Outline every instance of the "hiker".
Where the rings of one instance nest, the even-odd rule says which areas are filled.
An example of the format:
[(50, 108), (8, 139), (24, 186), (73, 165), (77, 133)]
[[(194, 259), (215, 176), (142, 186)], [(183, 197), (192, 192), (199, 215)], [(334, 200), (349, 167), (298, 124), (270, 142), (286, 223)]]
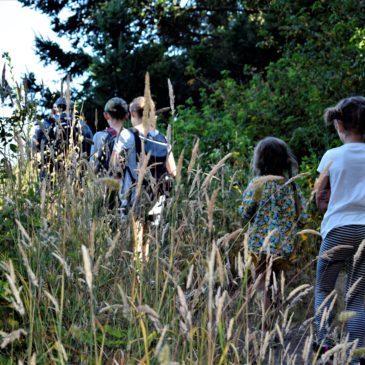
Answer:
[[(135, 201), (136, 187), (138, 176), (137, 172), (141, 170), (142, 162), (142, 151), (149, 156), (148, 166), (145, 171), (141, 171), (144, 176), (140, 197), (135, 211), (137, 214), (138, 251), (146, 260), (148, 256), (148, 244), (146, 240), (148, 226), (151, 220), (153, 225), (158, 225), (169, 188), (168, 178), (176, 176), (176, 165), (172, 153), (171, 148), (167, 141), (165, 136), (156, 129), (150, 126), (145, 130), (143, 120), (143, 116), (146, 106), (146, 102), (144, 97), (137, 97), (131, 103), (129, 107), (130, 114), (133, 127), (125, 131), (123, 130), (114, 147), (113, 157), (120, 156), (123, 151), (129, 151), (130, 153), (125, 168), (124, 180), (121, 186), (120, 194), (122, 206), (125, 210), (134, 205)], [(151, 99), (149, 107), (149, 118), (154, 118), (155, 114), (155, 106)]]
[[(115, 179), (119, 182), (124, 172), (113, 169), (111, 162), (111, 158), (115, 142), (124, 129), (124, 124), (128, 118), (128, 103), (123, 99), (118, 97), (114, 97), (107, 102), (104, 108), (104, 116), (109, 126), (103, 131), (96, 132), (93, 138), (93, 144), (91, 148), (90, 159), (95, 174), (100, 177), (107, 177)], [(119, 210), (119, 200), (117, 191), (109, 188), (105, 189), (104, 204), (107, 204), (109, 210), (113, 210), (116, 206)], [(125, 135), (126, 131), (122, 133)]]
[[(365, 237), (365, 146), (364, 142), (365, 132), (365, 98), (360, 95), (343, 99), (335, 106), (326, 109), (324, 118), (327, 125), (333, 124), (342, 143), (342, 146), (328, 150), (322, 158), (317, 170), (321, 174), (317, 182), (316, 202), (319, 209), (325, 212), (321, 225), (322, 242), (317, 263), (315, 298), (315, 309), (316, 341), (313, 348), (321, 354), (335, 345), (328, 336), (333, 317), (331, 312), (327, 320), (323, 319), (324, 310), (330, 306), (331, 300), (324, 304), (325, 300), (334, 289), (337, 278), (341, 269), (346, 268), (348, 280), (346, 288), (346, 311), (354, 311), (354, 316), (347, 321), (347, 330), (350, 342), (358, 340), (357, 347), (365, 347), (365, 312), (364, 307), (365, 285), (365, 252), (361, 244)], [(358, 359), (351, 364), (365, 364), (365, 359)]]
[[(243, 193), (241, 206), (238, 210), (248, 226), (248, 247), (253, 256), (257, 275), (262, 274), (258, 288), (264, 295), (265, 309), (268, 309), (271, 303), (265, 284), (265, 278), (270, 258), (272, 258), (272, 272), (277, 276), (279, 272), (288, 268), (290, 257), (295, 247), (295, 236), (299, 227), (303, 226), (307, 218), (304, 208), (304, 203), (301, 191), (295, 181), (288, 182), (297, 172), (298, 167), (297, 160), (285, 142), (275, 137), (267, 137), (257, 143), (254, 152), (252, 167), (254, 176)], [(266, 239), (267, 245), (263, 247)]]
[(96, 132), (93, 138), (93, 143), (90, 154), (90, 159), (93, 164), (94, 172), (100, 176), (112, 176), (110, 161), (116, 137), (120, 134), (128, 117), (128, 104), (123, 98), (114, 97), (107, 102), (104, 108), (104, 116), (109, 126), (103, 131)]
[(73, 116), (70, 110), (73, 105), (72, 101), (67, 109), (67, 100), (63, 97), (59, 97), (56, 101), (52, 109), (51, 115), (42, 122), (38, 122), (32, 137), (32, 151), (36, 154), (39, 165), (40, 173), (40, 178), (44, 179), (48, 173), (52, 174), (54, 170), (58, 171), (63, 165), (64, 156), (68, 150), (71, 133), (72, 123), (75, 123), (73, 131), (74, 143), (79, 157), (88, 156), (93, 135), (91, 130), (83, 120), (73, 121)]

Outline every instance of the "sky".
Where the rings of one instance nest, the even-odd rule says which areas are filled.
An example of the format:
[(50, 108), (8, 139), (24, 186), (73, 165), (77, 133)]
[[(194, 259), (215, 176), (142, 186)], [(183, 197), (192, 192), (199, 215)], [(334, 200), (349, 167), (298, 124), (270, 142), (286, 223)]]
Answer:
[[(43, 80), (45, 85), (47, 85), (52, 89), (56, 89), (60, 84), (60, 80), (64, 75), (57, 71), (53, 65), (45, 66), (41, 63), (39, 57), (35, 55), (35, 36), (38, 35), (60, 42), (61, 40), (63, 45), (66, 41), (57, 39), (56, 34), (50, 30), (50, 22), (47, 16), (29, 8), (24, 7), (16, 0), (0, 0), (0, 57), (5, 52), (9, 52), (14, 70), (14, 75), (15, 81), (19, 82), (22, 74), (30, 72), (34, 72), (37, 80), (39, 81)], [(1, 57), (0, 62), (1, 71), (2, 70), (5, 60)]]

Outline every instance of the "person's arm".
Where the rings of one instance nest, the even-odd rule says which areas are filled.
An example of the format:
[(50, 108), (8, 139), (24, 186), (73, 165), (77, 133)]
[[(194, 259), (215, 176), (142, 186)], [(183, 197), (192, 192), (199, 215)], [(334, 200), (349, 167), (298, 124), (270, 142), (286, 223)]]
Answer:
[(317, 181), (316, 203), (317, 207), (320, 211), (326, 211), (327, 209), (330, 198), (331, 193), (330, 180), (328, 175), (324, 176), (321, 176)]
[[(166, 168), (168, 172), (169, 175), (173, 177), (176, 177), (176, 165), (172, 150), (170, 150), (166, 163)], [(170, 146), (169, 148), (171, 148)]]

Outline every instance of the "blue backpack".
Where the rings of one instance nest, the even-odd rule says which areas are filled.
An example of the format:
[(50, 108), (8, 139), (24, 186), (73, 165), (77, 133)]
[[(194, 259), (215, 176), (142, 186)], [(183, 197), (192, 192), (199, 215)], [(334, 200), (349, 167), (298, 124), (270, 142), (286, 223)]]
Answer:
[[(164, 179), (168, 176), (168, 173), (166, 165), (167, 160), (169, 151), (168, 143), (166, 138), (163, 134), (159, 132), (155, 133), (148, 133), (146, 137), (140, 135), (136, 128), (129, 128), (129, 131), (134, 135), (136, 151), (137, 162), (139, 162), (141, 151), (142, 153), (142, 142), (144, 145), (144, 151), (146, 155), (150, 153), (150, 157), (148, 163), (148, 168), (151, 174), (154, 178), (158, 187), (158, 191), (165, 193), (167, 189), (164, 183)], [(143, 181), (145, 186), (149, 185), (147, 181)]]

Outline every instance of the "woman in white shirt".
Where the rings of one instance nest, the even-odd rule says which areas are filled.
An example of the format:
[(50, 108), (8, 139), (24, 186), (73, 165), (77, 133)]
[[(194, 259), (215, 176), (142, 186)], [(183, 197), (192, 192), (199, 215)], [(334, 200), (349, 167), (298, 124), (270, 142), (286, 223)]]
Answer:
[[(333, 317), (333, 313), (328, 316), (328, 320), (323, 319), (325, 308), (329, 309), (331, 300), (323, 301), (331, 294), (335, 287), (336, 280), (341, 269), (347, 266), (348, 281), (346, 289), (346, 310), (357, 313), (346, 323), (350, 342), (358, 341), (357, 347), (364, 347), (365, 341), (365, 311), (364, 307), (365, 287), (365, 249), (360, 245), (365, 238), (365, 145), (364, 141), (365, 131), (365, 98), (360, 95), (343, 99), (335, 106), (327, 109), (325, 113), (325, 120), (327, 124), (334, 124), (336, 130), (343, 145), (329, 150), (325, 153), (318, 167), (318, 171), (321, 175), (318, 181), (318, 186), (316, 198), (317, 206), (325, 212), (321, 226), (322, 243), (317, 264), (315, 299), (315, 320), (317, 341), (314, 347), (321, 355), (334, 345), (328, 336)], [(365, 359), (355, 359), (352, 364), (365, 364)]]

